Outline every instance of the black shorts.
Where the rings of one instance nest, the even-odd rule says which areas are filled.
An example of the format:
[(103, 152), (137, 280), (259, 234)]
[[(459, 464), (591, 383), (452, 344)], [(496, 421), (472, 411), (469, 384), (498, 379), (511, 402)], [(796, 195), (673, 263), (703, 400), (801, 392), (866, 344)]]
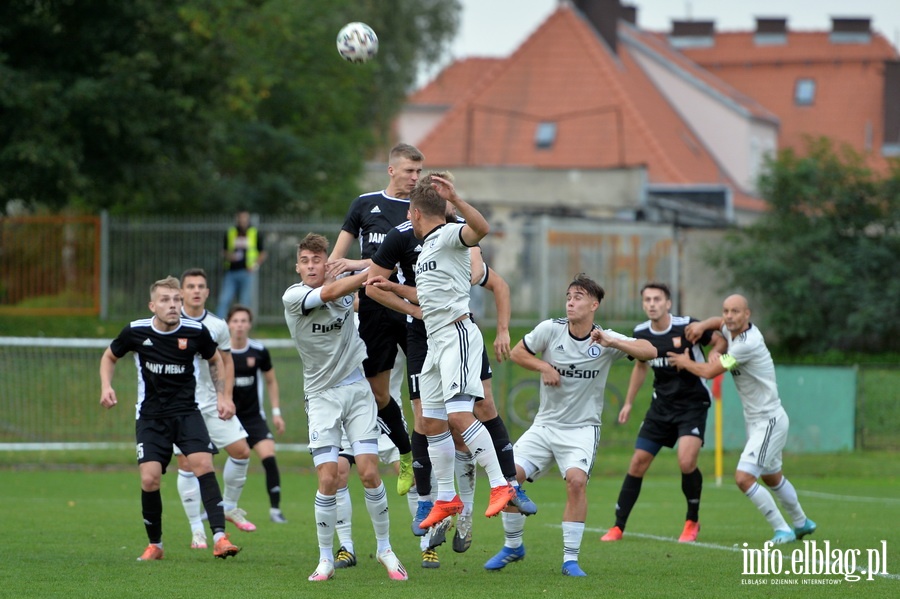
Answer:
[(218, 452), (209, 437), (203, 418), (199, 410), (185, 415), (154, 419), (136, 419), (136, 442), (137, 460), (139, 464), (147, 462), (158, 462), (162, 464), (162, 471), (165, 472), (173, 454), (173, 445), (177, 445), (184, 455), (202, 452), (214, 454)]
[[(422, 370), (427, 352), (427, 336), (423, 322), (415, 319), (408, 327), (406, 351), (407, 361), (407, 378), (410, 400), (420, 399), (419, 376)], [(486, 346), (483, 350), (481, 380), (485, 381), (492, 378), (492, 370)], [(477, 402), (484, 398), (476, 398)]]
[(258, 411), (253, 413), (242, 414), (238, 416), (241, 423), (248, 436), (247, 437), (248, 445), (252, 448), (259, 442), (267, 439), (274, 440), (274, 437), (266, 422)]
[(679, 437), (692, 436), (700, 438), (703, 445), (708, 408), (706, 407), (663, 414), (656, 410), (651, 405), (638, 432), (638, 437), (646, 439), (672, 449)]
[(405, 315), (387, 308), (380, 308), (372, 310), (367, 310), (358, 314), (359, 326), (359, 334), (366, 346), (368, 357), (364, 360), (363, 365), (366, 378), (371, 378), (382, 372), (393, 369), (399, 348), (406, 352), (407, 325)]

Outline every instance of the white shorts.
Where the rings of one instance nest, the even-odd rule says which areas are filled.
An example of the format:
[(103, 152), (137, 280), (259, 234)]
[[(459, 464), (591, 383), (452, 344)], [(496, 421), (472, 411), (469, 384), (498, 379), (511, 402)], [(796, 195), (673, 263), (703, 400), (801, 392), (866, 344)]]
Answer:
[[(227, 420), (223, 420), (218, 417), (217, 408), (201, 410), (208, 432), (211, 441), (219, 450), (223, 450), (230, 445), (249, 436), (243, 427), (238, 417), (234, 416)], [(175, 455), (183, 455), (177, 445), (173, 447)]]
[(750, 422), (745, 424), (748, 440), (740, 457), (737, 469), (752, 474), (757, 477), (764, 474), (772, 474), (782, 470), (782, 453), (787, 441), (789, 426), (789, 419), (784, 409), (780, 407), (767, 419)]
[(309, 446), (310, 450), (332, 446), (341, 448), (343, 435), (345, 430), (349, 444), (359, 441), (373, 441), (379, 439), (380, 431), (377, 422), (377, 409), (374, 397), (368, 382), (362, 378), (352, 383), (332, 388), (306, 397), (306, 409), (308, 416)]
[(420, 376), (421, 402), (422, 409), (455, 411), (445, 402), (458, 395), (463, 394), (478, 398), (483, 397), (484, 392), (481, 380), (482, 356), (484, 349), (482, 333), (470, 317), (441, 328), (428, 336), (427, 345), (427, 352)]
[(600, 438), (600, 426), (594, 425), (575, 428), (558, 428), (541, 425), (532, 425), (514, 444), (515, 462), (526, 470), (526, 475), (530, 480), (534, 480), (545, 474), (554, 461), (563, 479), (568, 468), (576, 468), (583, 470), (589, 478), (592, 470)]

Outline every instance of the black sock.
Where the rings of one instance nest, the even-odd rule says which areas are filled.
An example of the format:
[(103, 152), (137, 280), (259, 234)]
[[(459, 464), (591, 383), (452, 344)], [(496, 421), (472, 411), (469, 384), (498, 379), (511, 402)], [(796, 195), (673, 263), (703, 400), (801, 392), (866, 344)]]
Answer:
[(215, 472), (209, 472), (197, 477), (200, 487), (201, 498), (204, 504), (207, 513), (209, 525), (211, 530), (214, 534), (225, 531), (225, 521), (224, 512), (222, 504), (222, 496)]
[(383, 432), (388, 435), (391, 440), (397, 448), (400, 454), (408, 454), (412, 450), (408, 433), (404, 425), (402, 412), (398, 403), (392, 398), (386, 407), (378, 410), (377, 416)]
[(701, 471), (697, 468), (692, 472), (688, 474), (682, 473), (682, 489), (687, 501), (687, 512), (686, 519), (697, 522), (699, 518), (699, 510), (703, 479)]
[(265, 470), (266, 480), (266, 486), (269, 497), (271, 508), (278, 509), (280, 504), (281, 489), (280, 488), (280, 475), (275, 456), (271, 456), (262, 460), (262, 464)]
[(414, 430), (412, 434), (412, 452), (413, 470), (417, 491), (419, 495), (430, 495), (432, 490), (432, 463), (428, 453), (428, 447), (427, 436)]
[(161, 521), (163, 505), (162, 504), (161, 494), (159, 490), (149, 492), (142, 490), (141, 502), (142, 504), (142, 513), (149, 542), (157, 544), (162, 542), (162, 528)]
[(616, 506), (616, 525), (624, 532), (627, 520), (639, 496), (642, 483), (642, 477), (636, 477), (626, 474), (618, 499)]
[(515, 480), (516, 476), (516, 467), (514, 457), (513, 446), (510, 440), (509, 435), (502, 418), (498, 415), (497, 417), (483, 423), (483, 425), (488, 431), (491, 436), (494, 448), (504, 477), (508, 480)]

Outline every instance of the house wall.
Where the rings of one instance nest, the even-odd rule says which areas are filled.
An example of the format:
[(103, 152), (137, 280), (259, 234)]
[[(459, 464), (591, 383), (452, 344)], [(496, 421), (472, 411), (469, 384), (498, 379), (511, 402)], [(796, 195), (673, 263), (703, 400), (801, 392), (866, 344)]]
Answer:
[(401, 140), (412, 145), (417, 145), (429, 134), (445, 115), (449, 107), (445, 106), (411, 106), (407, 105), (395, 121), (397, 139)]

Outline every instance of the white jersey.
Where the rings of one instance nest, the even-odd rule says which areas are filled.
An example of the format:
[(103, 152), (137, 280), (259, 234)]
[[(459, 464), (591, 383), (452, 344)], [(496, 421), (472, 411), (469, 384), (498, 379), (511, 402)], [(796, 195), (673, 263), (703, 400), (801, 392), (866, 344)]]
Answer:
[(314, 289), (302, 283), (288, 287), (282, 298), (285, 309), (285, 318), (293, 340), (303, 364), (304, 390), (306, 395), (331, 389), (361, 369), (363, 360), (367, 357), (365, 345), (359, 336), (353, 305), (355, 296), (349, 294), (311, 309), (304, 306), (307, 297)]
[(469, 248), (462, 239), (461, 234), (464, 224), (454, 223), (439, 226), (428, 234), (422, 244), (415, 271), (417, 292), (426, 330), (429, 335), (438, 329), (449, 324), (470, 312), (469, 306), (471, 283), (471, 261)]
[(731, 373), (742, 403), (745, 421), (750, 422), (768, 418), (782, 406), (778, 392), (774, 364), (761, 332), (751, 323), (750, 328), (733, 339), (724, 324), (721, 331), (728, 342), (728, 350), (720, 359), (722, 366)]
[[(199, 408), (202, 412), (217, 411), (217, 394), (210, 373), (208, 360), (199, 360), (199, 364), (195, 369), (197, 381), (196, 392), (196, 400)], [(200, 322), (209, 330), (213, 339), (216, 343), (219, 351), (231, 352), (230, 332), (226, 322), (209, 311), (205, 310), (199, 318), (192, 317), (182, 311), (183, 318)], [(219, 375), (224, 378), (224, 371)]]
[[(589, 335), (583, 338), (575, 338), (569, 333), (568, 318), (544, 320), (523, 338), (524, 348), (534, 355), (541, 354), (541, 358), (552, 365), (560, 373), (560, 385), (548, 386), (541, 382), (539, 409), (533, 424), (561, 428), (574, 428), (600, 425), (604, 399), (605, 386), (612, 362), (628, 354), (621, 351), (594, 344)], [(604, 331), (612, 337), (629, 340), (634, 339), (610, 330)], [(592, 329), (600, 329), (595, 323)]]

